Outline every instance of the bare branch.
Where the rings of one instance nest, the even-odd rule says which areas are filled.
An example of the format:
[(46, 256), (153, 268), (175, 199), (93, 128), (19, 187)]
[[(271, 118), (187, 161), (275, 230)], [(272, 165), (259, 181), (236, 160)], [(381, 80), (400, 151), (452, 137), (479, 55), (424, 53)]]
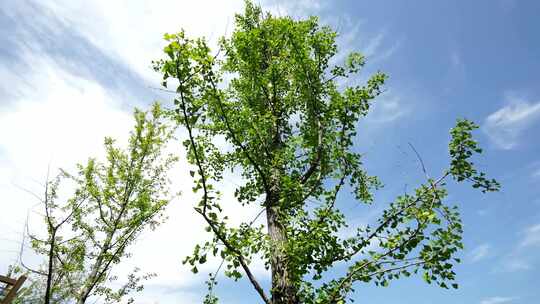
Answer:
[(428, 176), (426, 168), (424, 163), (423, 160), (418, 152), (412, 144), (412, 143), (409, 142), (408, 144), (414, 152), (420, 163), (422, 168), (423, 173), (425, 174), (427, 180), (428, 179), (429, 181), (429, 176)]
[(229, 243), (227, 239), (219, 230), (215, 225), (215, 223), (204, 213), (201, 210), (195, 209), (198, 213), (202, 215), (211, 228), (214, 233), (218, 238), (231, 252), (235, 253), (236, 257), (247, 276), (254, 288), (266, 304), (271, 304), (270, 300), (269, 300), (261, 286), (258, 282), (248, 266), (241, 252), (240, 252), (233, 246)]

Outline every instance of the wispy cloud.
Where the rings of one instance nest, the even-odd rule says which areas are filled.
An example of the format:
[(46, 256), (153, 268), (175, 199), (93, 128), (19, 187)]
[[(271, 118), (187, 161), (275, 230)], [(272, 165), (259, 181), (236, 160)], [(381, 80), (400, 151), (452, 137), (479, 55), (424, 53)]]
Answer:
[(322, 9), (327, 7), (330, 2), (327, 1), (313, 0), (283, 1), (284, 0), (267, 0), (263, 1), (262, 5), (273, 14), (279, 16), (289, 15), (295, 17), (305, 17), (314, 14), (318, 14)]
[(384, 39), (386, 35), (384, 31), (381, 31), (369, 40), (368, 40), (363, 49), (363, 54), (367, 57), (373, 57), (380, 50), (383, 40)]
[(502, 149), (511, 149), (516, 147), (519, 143), (521, 134), (534, 123), (540, 119), (540, 102), (529, 102), (518, 96), (511, 94), (507, 94), (506, 99), (507, 105), (501, 108), (488, 116), (485, 120), (483, 126), (484, 131), (496, 146)]
[(528, 261), (523, 257), (516, 255), (512, 255), (507, 257), (502, 261), (501, 266), (500, 268), (495, 271), (500, 272), (517, 272), (522, 271), (529, 270), (533, 267), (532, 266), (529, 261)]
[(172, 33), (185, 29), (189, 36), (205, 36), (215, 43), (219, 37), (232, 29), (235, 13), (241, 11), (243, 7), (243, 1), (216, 1), (206, 0), (185, 2), (172, 0), (166, 0), (157, 5), (151, 2), (122, 0), (118, 1), (96, 0), (94, 1), (41, 1), (43, 6), (61, 18), (65, 24), (82, 35), (107, 54), (128, 65), (141, 76), (148, 80), (158, 83), (160, 76), (153, 74), (150, 67), (151, 61), (160, 57), (164, 42), (162, 38), (164, 33)]
[(462, 54), (456, 49), (454, 49), (451, 53), (450, 58), (452, 67), (456, 72), (463, 73), (465, 72), (465, 65), (463, 61)]
[[(22, 191), (13, 186), (13, 184), (32, 189), (30, 181), (35, 180), (42, 182), (46, 175), (47, 164), (51, 164), (52, 172), (57, 166), (70, 170), (78, 162), (84, 162), (87, 157), (103, 157), (102, 141), (104, 136), (111, 136), (124, 142), (133, 123), (130, 113), (119, 109), (118, 96), (111, 93), (94, 81), (74, 76), (47, 60), (32, 61), (39, 72), (25, 79), (35, 85), (31, 88), (27, 88), (26, 94), (15, 100), (14, 105), (7, 111), (0, 111), (0, 149), (3, 153), (0, 157), (0, 184), (3, 200), (13, 202), (4, 206), (0, 215), (0, 231), (10, 231), (21, 227), (29, 207), (36, 203)], [(134, 255), (128, 262), (120, 264), (115, 271), (121, 279), (136, 265), (145, 270), (150, 269), (159, 275), (147, 283), (150, 285), (184, 287), (200, 282), (205, 278), (193, 277), (189, 270), (181, 265), (180, 260), (190, 253), (194, 245), (211, 237), (203, 230), (204, 222), (193, 211), (193, 203), (198, 200), (191, 191), (190, 177), (185, 167), (187, 163), (181, 154), (182, 162), (173, 169), (170, 177), (173, 182), (174, 190), (183, 192), (181, 198), (170, 205), (167, 210), (167, 214), (174, 215), (174, 220), (167, 221), (154, 232), (146, 234), (129, 250)], [(253, 219), (257, 206), (250, 209), (231, 210), (227, 213), (232, 224)], [(18, 243), (8, 244), (0, 242), (2, 267), (7, 266), (4, 262), (10, 260), (18, 248)], [(225, 176), (228, 183), (221, 187), (224, 199), (233, 201), (233, 185), (241, 183), (236, 176)], [(215, 271), (220, 261), (213, 260), (200, 271)], [(260, 277), (267, 275), (261, 263), (254, 265), (254, 270)], [(149, 260), (148, 257), (154, 256), (156, 252), (160, 252), (160, 260)], [(182, 151), (179, 142), (173, 151)], [(177, 234), (188, 231), (181, 238)], [(42, 222), (36, 217), (35, 222)], [(14, 83), (5, 77), (7, 82)]]
[(381, 28), (373, 32), (367, 32), (364, 28), (366, 24), (366, 20), (357, 18), (353, 18), (349, 15), (339, 15), (339, 17), (333, 16), (326, 14), (322, 21), (325, 24), (329, 24), (336, 29), (339, 34), (336, 41), (339, 47), (339, 53), (332, 59), (332, 63), (341, 63), (350, 52), (359, 52), (366, 57), (367, 65), (373, 65), (373, 63), (384, 61), (392, 57), (401, 46), (403, 41), (402, 37), (397, 37), (390, 35), (386, 28)]
[[(130, 1), (111, 2), (98, 0), (91, 2), (68, 1), (60, 5), (56, 2), (19, 1), (0, 5), (0, 19), (9, 21), (15, 28), (0, 28), (0, 42), (3, 47), (0, 53), (0, 101), (9, 100), (9, 104), (0, 104), (0, 186), (3, 200), (9, 201), (0, 213), (0, 231), (9, 232), (22, 228), (28, 208), (35, 203), (25, 193), (14, 187), (13, 183), (25, 187), (33, 180), (43, 181), (48, 164), (52, 159), (51, 169), (62, 167), (68, 169), (77, 162), (83, 161), (89, 156), (102, 157), (102, 144), (104, 135), (125, 140), (132, 125), (131, 110), (125, 112), (125, 105), (150, 103), (152, 94), (146, 95), (150, 61), (161, 55), (162, 33), (179, 31), (182, 26), (186, 27), (190, 35), (212, 35), (216, 38), (224, 34), (228, 20), (232, 21), (233, 13), (242, 9), (242, 1), (210, 2), (179, 3), (175, 1), (159, 6)], [(142, 240), (130, 249), (134, 256), (115, 271), (123, 275), (135, 265), (140, 266), (143, 271), (150, 269), (159, 275), (146, 285), (184, 287), (206, 280), (206, 275), (194, 278), (187, 268), (182, 268), (181, 259), (192, 251), (193, 245), (211, 236), (203, 230), (204, 223), (193, 211), (191, 202), (197, 202), (191, 191), (190, 177), (186, 169), (176, 168), (171, 178), (176, 191), (182, 191), (182, 201), (175, 201), (166, 212), (175, 218), (157, 228), (155, 233), (143, 235)], [(0, 267), (6, 267), (18, 249), (17, 243), (9, 244), (0, 240)], [(242, 208), (240, 212), (233, 210), (228, 214), (232, 224), (252, 219), (259, 210)], [(233, 199), (233, 185), (222, 186), (224, 199)], [(254, 264), (254, 269), (260, 277), (267, 277), (264, 267)], [(220, 261), (211, 262), (200, 271), (214, 271)], [(159, 260), (149, 259), (157, 253), (161, 253)], [(131, 70), (136, 77), (124, 78)], [(178, 303), (173, 298), (161, 302)], [(183, 157), (180, 166), (188, 166)], [(179, 145), (174, 151), (183, 151)]]
[(401, 45), (402, 41), (401, 39), (392, 39), (384, 29), (379, 31), (373, 36), (366, 40), (360, 40), (360, 45), (355, 45), (358, 41), (359, 28), (361, 23), (359, 23), (355, 26), (355, 30), (350, 32), (347, 36), (346, 43), (345, 45), (349, 44), (349, 49), (356, 48), (367, 58), (367, 62), (371, 64), (375, 62), (383, 61), (389, 58), (398, 50)]
[(457, 68), (462, 67), (463, 65), (462, 59), (460, 53), (455, 50), (451, 53), (451, 60), (452, 66), (453, 66)]
[(540, 244), (540, 222), (539, 224), (533, 225), (529, 227), (525, 230), (523, 239), (521, 240), (520, 245), (522, 247), (526, 247), (539, 246)]
[[(99, 157), (104, 136), (112, 136), (120, 140), (126, 137), (132, 124), (131, 115), (121, 110), (118, 96), (102, 87), (94, 81), (75, 76), (65, 71), (45, 56), (34, 55), (29, 62), (33, 68), (28, 75), (4, 75), (3, 82), (13, 84), (23, 90), (13, 100), (11, 105), (0, 112), (0, 151), (0, 187), (3, 199), (11, 203), (3, 205), (0, 214), (0, 232), (22, 227), (29, 207), (36, 204), (35, 200), (19, 189), (15, 185), (42, 193), (42, 189), (34, 187), (33, 180), (43, 183), (46, 176), (47, 166), (51, 165), (51, 172), (55, 172), (55, 168), (60, 167), (70, 170), (78, 162), (84, 162), (89, 155)], [(11, 250), (14, 244), (0, 243), (0, 247)], [(5, 261), (9, 258), (3, 250), (0, 254), (0, 260)]]
[(509, 254), (503, 257), (495, 270), (497, 272), (514, 272), (530, 270), (538, 263), (538, 256), (534, 253), (536, 252), (534, 248), (540, 246), (540, 223), (527, 227), (522, 233), (516, 244)]
[(372, 107), (372, 109), (368, 115), (368, 119), (372, 122), (379, 123), (389, 123), (395, 121), (408, 113), (409, 109), (402, 103), (400, 96), (392, 94), (388, 92), (380, 96), (376, 99)]
[(449, 64), (444, 74), (444, 83), (443, 92), (446, 94), (450, 94), (463, 84), (466, 79), (466, 66), (461, 48), (455, 42), (449, 49), (449, 51), (447, 59)]
[(488, 244), (482, 244), (473, 249), (469, 254), (469, 257), (471, 262), (477, 262), (489, 256), (489, 255), (491, 251), (491, 246)]
[(504, 11), (508, 12), (513, 10), (516, 8), (517, 4), (518, 1), (514, 0), (499, 0), (498, 3), (500, 8)]
[(532, 173), (532, 177), (535, 178), (540, 178), (540, 168), (537, 169)]
[(486, 208), (485, 209), (481, 209), (477, 211), (477, 214), (480, 216), (486, 216), (489, 212), (490, 210)]
[(512, 297), (504, 297), (496, 296), (494, 297), (486, 298), (480, 301), (480, 304), (498, 304), (511, 303), (511, 302), (516, 299)]

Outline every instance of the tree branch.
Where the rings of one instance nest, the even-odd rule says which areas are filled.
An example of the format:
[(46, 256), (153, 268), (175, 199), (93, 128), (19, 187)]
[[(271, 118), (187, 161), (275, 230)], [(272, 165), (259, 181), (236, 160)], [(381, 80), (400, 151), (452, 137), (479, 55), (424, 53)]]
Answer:
[(215, 225), (215, 224), (206, 214), (199, 210), (195, 209), (198, 213), (202, 215), (205, 220), (209, 225), (214, 233), (218, 238), (227, 248), (229, 250), (235, 254), (240, 264), (254, 288), (266, 304), (271, 304), (270, 300), (269, 300), (264, 291), (249, 268), (242, 254), (235, 247), (231, 245), (223, 234), (219, 230)]

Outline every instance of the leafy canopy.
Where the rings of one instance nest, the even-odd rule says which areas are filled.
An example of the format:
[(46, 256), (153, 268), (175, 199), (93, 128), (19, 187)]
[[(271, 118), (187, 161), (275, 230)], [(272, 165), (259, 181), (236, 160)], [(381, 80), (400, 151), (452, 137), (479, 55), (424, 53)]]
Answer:
[[(171, 199), (168, 190), (167, 172), (177, 158), (171, 155), (164, 155), (165, 146), (172, 136), (174, 129), (164, 118), (166, 112), (156, 103), (149, 112), (134, 111), (135, 126), (129, 137), (127, 149), (120, 148), (111, 137), (105, 139), (105, 152), (106, 158), (103, 162), (91, 157), (86, 164), (78, 164), (78, 172), (71, 174), (62, 170), (60, 174), (51, 181), (47, 181), (44, 195), (42, 201), (45, 212), (43, 217), (47, 230), (45, 239), (38, 235), (30, 234), (32, 249), (49, 260), (39, 270), (33, 270), (32, 283), (24, 292), (25, 297), (18, 300), (23, 302), (54, 303), (85, 303), (91, 299), (100, 299), (105, 303), (115, 303), (123, 299), (133, 291), (142, 291), (142, 281), (154, 275), (150, 274), (140, 275), (138, 267), (128, 275), (126, 283), (116, 288), (111, 284), (119, 278), (111, 273), (115, 266), (130, 256), (129, 247), (135, 242), (142, 231), (153, 228), (164, 220), (164, 209)], [(70, 187), (73, 191), (70, 195), (65, 194)], [(19, 266), (12, 270), (24, 271)]]
[[(436, 178), (429, 178), (412, 193), (397, 197), (381, 215), (376, 224), (357, 228), (354, 237), (343, 237), (340, 231), (348, 225), (336, 202), (340, 191), (349, 187), (357, 199), (347, 204), (373, 204), (373, 191), (382, 186), (377, 178), (368, 174), (362, 164), (362, 155), (353, 151), (357, 122), (367, 115), (387, 76), (382, 73), (373, 74), (365, 84), (355, 84), (366, 59), (361, 54), (352, 52), (343, 63), (335, 63), (337, 33), (330, 28), (320, 25), (316, 17), (301, 20), (273, 16), (247, 1), (245, 13), (236, 16), (236, 26), (232, 36), (221, 38), (217, 55), (212, 54), (205, 40), (188, 38), (184, 32), (166, 35), (165, 58), (154, 62), (155, 70), (163, 74), (163, 87), (175, 86), (175, 118), (187, 129), (188, 137), (185, 141), (189, 162), (195, 166), (193, 190), (202, 196), (195, 210), (205, 219), (212, 239), (195, 247), (192, 255), (185, 259), (197, 273), (197, 266), (206, 262), (209, 255), (221, 257), (225, 262), (225, 274), (235, 280), (245, 275), (265, 303), (344, 303), (356, 282), (371, 282), (385, 286), (393, 279), (420, 272), (428, 283), (436, 283), (445, 288), (454, 281), (455, 255), (462, 246), (462, 227), (457, 208), (446, 203), (445, 182), (449, 176), (458, 181), (472, 181), (474, 187), (487, 191), (496, 191), (500, 185), (475, 169), (469, 158), (481, 151), (470, 134), (477, 126), (466, 120), (460, 120), (451, 132), (449, 167)], [(254, 204), (262, 207), (267, 220), (266, 225), (254, 225), (254, 221), (232, 226), (223, 215), (218, 185), (225, 170), (240, 172), (244, 182), (236, 188), (235, 195), (239, 207)], [(250, 262), (261, 257), (272, 274), (272, 284), (269, 297), (250, 270)], [(327, 272), (339, 262), (349, 266), (340, 276)], [(216, 303), (217, 299), (211, 290), (216, 281), (211, 275), (206, 303)], [(217, 145), (224, 140), (226, 145)]]

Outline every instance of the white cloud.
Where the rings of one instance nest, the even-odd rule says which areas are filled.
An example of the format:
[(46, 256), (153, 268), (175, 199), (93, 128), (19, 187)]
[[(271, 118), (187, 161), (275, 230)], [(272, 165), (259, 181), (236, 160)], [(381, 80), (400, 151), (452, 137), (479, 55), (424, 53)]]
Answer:
[(513, 250), (501, 260), (499, 266), (494, 270), (497, 272), (503, 271), (504, 272), (513, 272), (530, 270), (535, 266), (538, 261), (538, 256), (536, 256), (534, 247), (540, 246), (540, 223), (531, 226), (525, 229)]
[(491, 250), (491, 246), (488, 244), (482, 244), (473, 249), (469, 254), (469, 259), (470, 257), (471, 262), (477, 262), (485, 258), (490, 255)]
[(277, 16), (281, 16), (288, 15), (294, 18), (304, 18), (310, 15), (315, 14), (328, 5), (328, 2), (316, 0), (303, 0), (293, 1), (271, 0), (261, 1), (264, 9), (269, 11), (273, 15)]
[(373, 37), (369, 40), (368, 41), (364, 47), (362, 52), (368, 59), (376, 54), (377, 54), (382, 44), (383, 40), (385, 37), (385, 33), (383, 32), (379, 32), (378, 34)]
[(158, 4), (142, 0), (130, 0), (110, 1), (106, 0), (86, 1), (71, 1), (61, 0), (41, 2), (72, 28), (82, 34), (99, 48), (115, 58), (128, 64), (144, 78), (156, 81), (158, 76), (151, 73), (150, 65), (152, 60), (162, 57), (162, 49), (165, 44), (162, 38), (164, 33), (175, 33), (184, 28), (189, 36), (205, 36), (215, 42), (217, 38), (232, 30), (234, 19), (234, 14), (243, 10), (243, 1), (239, 0), (231, 1), (213, 1), (209, 0), (195, 1), (182, 1), (170, 0), (162, 1)]
[(525, 231), (524, 236), (521, 242), (520, 241), (520, 246), (524, 247), (539, 246), (540, 244), (540, 224), (536, 224), (527, 228)]
[(465, 72), (465, 65), (463, 61), (462, 54), (456, 49), (455, 49), (451, 52), (450, 59), (452, 68), (452, 72), (457, 76), (463, 76)]
[(507, 105), (498, 110), (487, 117), (484, 122), (483, 129), (496, 146), (502, 149), (511, 149), (516, 147), (519, 143), (522, 132), (524, 131), (539, 119), (540, 119), (540, 102), (528, 102), (521, 98), (507, 93)]
[[(120, 110), (118, 97), (92, 81), (71, 75), (44, 57), (36, 56), (28, 59), (36, 69), (23, 83), (34, 84), (24, 88), (24, 94), (14, 101), (14, 105), (0, 113), (0, 190), (4, 201), (0, 215), (0, 238), (7, 238), (11, 241), (0, 239), (0, 259), (4, 268), (16, 258), (21, 238), (21, 233), (28, 209), (36, 204), (36, 200), (16, 186), (20, 186), (39, 193), (43, 190), (33, 181), (44, 182), (48, 164), (54, 173), (56, 167), (69, 168), (91, 156), (103, 156), (102, 139), (109, 135), (124, 142), (132, 125), (131, 113)], [(115, 271), (121, 278), (137, 265), (144, 271), (155, 272), (158, 276), (148, 282), (147, 286), (174, 288), (184, 288), (206, 279), (206, 272), (216, 270), (219, 259), (212, 260), (203, 267), (199, 276), (193, 276), (187, 267), (182, 267), (181, 260), (192, 251), (194, 245), (211, 237), (203, 230), (204, 222), (192, 209), (198, 198), (191, 192), (191, 181), (184, 157), (178, 166), (174, 167), (171, 175), (173, 191), (182, 191), (182, 196), (171, 203), (166, 212), (170, 219), (153, 232), (147, 232), (130, 250), (134, 255), (129, 261), (120, 264)], [(230, 175), (225, 178), (226, 182), (221, 188), (224, 193), (224, 207), (233, 224), (252, 219), (258, 208), (240, 208), (232, 202), (233, 185), (241, 183), (237, 175)], [(261, 263), (255, 261), (253, 267), (254, 273), (262, 278), (268, 274)], [(35, 215), (30, 224), (35, 230), (41, 220)], [(173, 148), (176, 152), (184, 150), (178, 142)], [(14, 83), (6, 74), (5, 83)], [(30, 256), (30, 262), (39, 262)], [(264, 221), (262, 216), (259, 223)]]
[(480, 304), (498, 304), (511, 303), (511, 302), (516, 299), (511, 297), (506, 297), (494, 296), (496, 297), (492, 297), (484, 299), (480, 301)]
[(493, 270), (493, 272), (497, 273), (506, 272), (520, 272), (529, 270), (533, 267), (531, 259), (527, 255), (522, 252), (518, 250), (514, 249), (511, 253), (503, 257)]
[(399, 118), (405, 115), (409, 112), (409, 109), (401, 102), (401, 98), (399, 96), (391, 94), (390, 92), (386, 92), (376, 98), (367, 117), (370, 122), (381, 123), (389, 123), (395, 121)]
[(170, 288), (163, 288), (145, 287), (144, 292), (140, 293), (140, 296), (137, 296), (135, 303), (142, 304), (151, 304), (168, 303), (183, 304), (202, 303), (202, 297), (200, 293), (180, 290), (170, 290)]
[(513, 272), (523, 271), (531, 269), (532, 267), (530, 263), (522, 257), (516, 256), (512, 256), (503, 262), (502, 266), (504, 271)]
[(456, 67), (454, 68), (459, 68), (463, 67), (464, 63), (463, 65), (462, 59), (460, 53), (456, 50), (454, 50), (451, 54), (451, 60), (452, 66)]
[[(95, 82), (74, 76), (62, 70), (45, 56), (28, 56), (26, 60), (33, 68), (27, 77), (7, 73), (2, 76), (2, 85), (14, 86), (21, 92), (11, 106), (6, 106), (0, 114), (0, 174), (0, 188), (4, 202), (0, 214), (0, 231), (7, 231), (9, 237), (17, 241), (0, 247), (10, 250), (18, 250), (18, 244), (28, 208), (36, 204), (36, 200), (16, 186), (40, 193), (42, 190), (39, 184), (44, 182), (49, 164), (53, 173), (57, 167), (72, 168), (78, 162), (83, 162), (90, 156), (100, 156), (103, 137), (107, 135), (121, 139), (126, 137), (132, 124), (131, 114), (120, 110), (117, 98), (113, 93), (107, 92)], [(6, 260), (13, 256), (13, 251), (6, 253), (1, 251), (0, 258)]]
[(499, 0), (498, 2), (499, 6), (503, 11), (508, 12), (509, 12), (515, 9), (518, 3), (516, 0)]
[[(366, 65), (364, 68), (367, 73), (363, 73), (347, 79), (338, 79), (338, 85), (341, 87), (366, 83), (369, 78), (374, 72), (379, 70), (377, 67), (379, 63), (391, 58), (400, 47), (403, 40), (399, 39), (391, 41), (393, 37), (389, 36), (385, 29), (378, 30), (374, 35), (370, 35), (363, 30), (364, 20), (354, 19), (347, 15), (340, 17), (340, 19), (329, 17), (322, 22), (329, 24), (338, 31), (339, 35), (336, 42), (339, 48), (339, 52), (331, 60), (331, 64), (342, 64), (348, 55), (352, 52), (359, 52), (366, 57)], [(398, 95), (388, 90), (375, 99), (368, 115), (369, 122), (378, 124), (391, 123), (404, 116), (410, 112), (410, 107), (403, 102), (402, 95)]]
[(487, 215), (490, 211), (489, 209), (481, 209), (477, 211), (477, 213), (479, 216), (483, 216)]
[(374, 63), (380, 62), (389, 58), (398, 50), (404, 40), (400, 39), (394, 41), (390, 41), (396, 37), (389, 37), (388, 32), (384, 29), (379, 30), (373, 35), (364, 31), (361, 27), (365, 24), (365, 20), (354, 19), (349, 16), (340, 16), (340, 19), (330, 17), (322, 21), (331, 25), (338, 31), (339, 35), (337, 39), (337, 43), (340, 51), (332, 60), (333, 63), (341, 63), (349, 53), (356, 51), (366, 56), (366, 64), (374, 67)]

